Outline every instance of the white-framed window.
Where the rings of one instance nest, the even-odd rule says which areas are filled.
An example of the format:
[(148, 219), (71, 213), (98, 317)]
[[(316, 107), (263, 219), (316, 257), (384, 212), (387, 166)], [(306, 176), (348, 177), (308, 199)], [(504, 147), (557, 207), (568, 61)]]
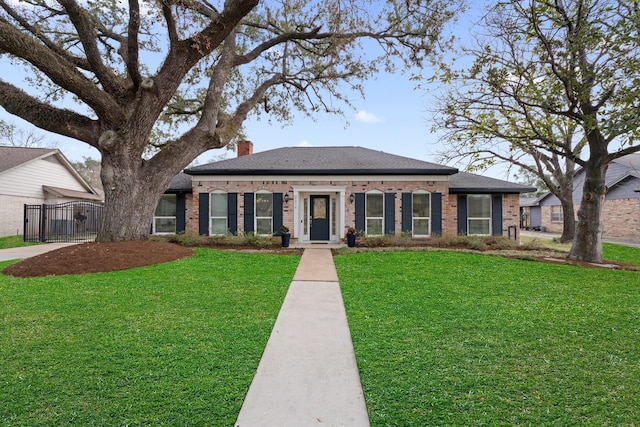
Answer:
[(563, 211), (561, 206), (551, 206), (551, 222), (556, 223), (562, 223), (563, 221)]
[(259, 235), (269, 235), (273, 234), (273, 194), (269, 192), (259, 192), (255, 194), (255, 232)]
[(228, 197), (227, 193), (220, 191), (215, 191), (210, 194), (210, 202), (209, 206), (210, 214), (210, 235), (223, 235), (228, 233)]
[(421, 237), (430, 235), (431, 220), (430, 215), (431, 210), (430, 203), (430, 193), (423, 191), (419, 191), (412, 194), (412, 224), (413, 236)]
[(367, 235), (372, 236), (383, 235), (384, 217), (384, 194), (381, 192), (373, 191), (366, 194), (365, 211), (365, 231)]
[(154, 213), (153, 228), (153, 234), (171, 234), (176, 232), (176, 212), (177, 196), (174, 194), (163, 194), (161, 197)]
[(467, 215), (468, 227), (467, 229), (468, 235), (491, 235), (491, 195), (467, 195)]

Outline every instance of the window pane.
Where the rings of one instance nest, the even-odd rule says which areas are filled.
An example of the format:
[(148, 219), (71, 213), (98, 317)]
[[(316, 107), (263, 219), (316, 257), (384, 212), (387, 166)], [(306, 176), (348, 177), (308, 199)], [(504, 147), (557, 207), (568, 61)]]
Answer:
[(430, 199), (429, 194), (413, 194), (413, 217), (419, 217), (426, 218), (430, 217)]
[(256, 211), (255, 213), (257, 217), (271, 217), (273, 212), (272, 195), (271, 193), (256, 193)]
[(490, 235), (490, 221), (487, 219), (470, 219), (468, 227), (468, 235)]
[(489, 195), (468, 195), (468, 217), (473, 218), (490, 218), (491, 213), (490, 202), (491, 200)]
[(375, 194), (367, 194), (366, 203), (366, 217), (383, 217), (383, 194), (379, 194), (373, 193)]
[(429, 219), (414, 219), (413, 222), (413, 234), (419, 236), (425, 236), (430, 234), (429, 225)]
[(256, 221), (256, 234), (260, 234), (263, 235), (268, 234), (272, 234), (272, 225), (271, 227), (272, 222), (271, 218), (258, 218)]
[(176, 216), (176, 194), (170, 194), (168, 195), (163, 195), (160, 200), (158, 204), (155, 212), (155, 216)]
[(175, 218), (155, 218), (155, 233), (175, 233), (176, 227), (176, 222)]
[(551, 221), (554, 222), (563, 222), (563, 214), (561, 206), (551, 206)]
[(331, 200), (331, 221), (332, 219), (331, 233), (332, 235), (336, 235), (337, 225), (336, 221), (337, 221), (336, 217), (337, 217), (336, 203), (336, 199), (334, 196)]
[(369, 235), (382, 235), (383, 233), (382, 226), (383, 222), (382, 219), (369, 219), (368, 217), (366, 227), (367, 227), (366, 232)]
[(303, 235), (304, 234), (308, 234), (309, 226), (308, 228), (309, 210), (309, 199), (310, 198), (306, 197), (303, 199), (304, 213), (303, 217), (304, 223)]
[(313, 204), (312, 208), (313, 214), (312, 214), (314, 219), (326, 219), (327, 213), (326, 198), (313, 198), (312, 200)]
[(227, 209), (228, 205), (227, 198), (227, 193), (212, 193), (210, 201), (210, 217), (227, 217)]
[(223, 235), (227, 233), (227, 222), (226, 218), (213, 218), (211, 221), (211, 234), (214, 235)]

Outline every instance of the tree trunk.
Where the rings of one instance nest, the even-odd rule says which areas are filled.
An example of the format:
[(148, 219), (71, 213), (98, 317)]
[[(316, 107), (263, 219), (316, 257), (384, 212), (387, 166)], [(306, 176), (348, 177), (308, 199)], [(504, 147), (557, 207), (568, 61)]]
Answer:
[(135, 161), (128, 159), (126, 152), (116, 156), (112, 153), (103, 153), (102, 166), (102, 177), (105, 195), (105, 203), (101, 228), (95, 241), (104, 242), (135, 240), (147, 240), (150, 234), (154, 212), (161, 196), (167, 188), (174, 174), (170, 167), (165, 170), (150, 170), (145, 165), (143, 160), (139, 158)]
[(583, 188), (583, 194), (578, 214), (578, 223), (576, 229), (576, 234), (567, 259), (597, 263), (602, 263), (602, 214), (604, 201), (606, 192), (605, 177), (608, 164), (605, 158), (594, 158), (592, 152), (592, 157), (585, 166), (585, 180)]
[(563, 231), (560, 240), (563, 244), (564, 243), (572, 242), (575, 236), (575, 217), (573, 201), (572, 195), (572, 191), (567, 195), (563, 194), (560, 198), (561, 205), (563, 213)]

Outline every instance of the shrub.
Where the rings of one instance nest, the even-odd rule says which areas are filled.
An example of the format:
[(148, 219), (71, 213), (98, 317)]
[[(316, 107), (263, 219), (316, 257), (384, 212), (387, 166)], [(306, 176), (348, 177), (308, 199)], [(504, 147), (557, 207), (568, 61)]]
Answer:
[(275, 246), (279, 246), (279, 240), (269, 236), (263, 236), (257, 235), (253, 232), (249, 233), (240, 232), (237, 234), (228, 233), (224, 235), (204, 236), (199, 235), (191, 231), (186, 231), (188, 232), (170, 235), (158, 235), (152, 236), (153, 240), (165, 241), (179, 244), (185, 246), (201, 246), (246, 247), (267, 248)]

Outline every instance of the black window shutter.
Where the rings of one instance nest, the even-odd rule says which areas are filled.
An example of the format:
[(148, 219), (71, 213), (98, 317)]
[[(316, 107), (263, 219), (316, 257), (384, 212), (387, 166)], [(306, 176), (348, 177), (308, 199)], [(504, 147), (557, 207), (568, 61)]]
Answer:
[(384, 234), (395, 234), (395, 193), (385, 193), (384, 200)]
[(442, 193), (431, 193), (431, 234), (440, 235), (442, 234)]
[(209, 204), (210, 198), (209, 193), (199, 193), (199, 208), (198, 212), (199, 224), (199, 235), (209, 235)]
[(273, 193), (273, 232), (280, 236), (280, 229), (283, 224), (283, 193)]
[(365, 193), (355, 193), (355, 227), (358, 232), (365, 230)]
[(492, 235), (503, 235), (502, 220), (502, 195), (493, 195), (492, 206)]
[(244, 193), (244, 233), (254, 232), (254, 193)]
[(458, 223), (458, 234), (463, 235), (467, 235), (467, 195), (458, 195), (457, 201)]
[(185, 213), (186, 205), (186, 198), (184, 193), (178, 193), (176, 199), (176, 233), (181, 233), (185, 231), (186, 227), (186, 217)]
[(230, 233), (235, 234), (237, 233), (238, 220), (237, 209), (237, 193), (227, 193), (227, 204), (228, 202), (227, 211), (227, 225)]
[(412, 231), (412, 193), (402, 193), (402, 232), (411, 233)]

